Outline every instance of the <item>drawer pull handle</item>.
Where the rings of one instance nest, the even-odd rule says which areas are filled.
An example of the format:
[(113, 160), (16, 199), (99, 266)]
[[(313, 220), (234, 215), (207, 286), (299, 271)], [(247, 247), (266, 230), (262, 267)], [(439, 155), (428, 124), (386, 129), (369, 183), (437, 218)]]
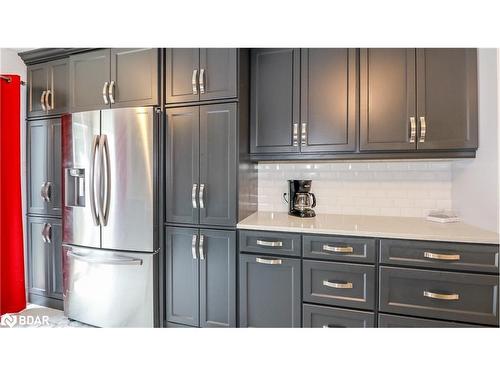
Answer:
[(271, 259), (259, 258), (260, 257), (256, 258), (256, 262), (259, 263), (273, 265), (280, 265), (282, 264), (282, 260), (280, 259)]
[(341, 247), (326, 245), (327, 244), (323, 245), (323, 250), (326, 251), (338, 253), (353, 253), (353, 247), (349, 246), (343, 247)]
[(351, 289), (353, 288), (353, 284), (350, 282), (340, 283), (332, 282), (325, 280), (323, 281), (323, 285), (329, 287), (339, 289)]
[(441, 260), (456, 261), (460, 260), (460, 255), (458, 254), (442, 254), (430, 252), (427, 251), (423, 253), (425, 258)]
[(322, 328), (346, 328), (346, 327), (338, 325), (330, 324), (328, 325), (323, 325)]
[(436, 293), (428, 291), (424, 291), (423, 294), (426, 297), (434, 299), (445, 300), (459, 300), (459, 294), (454, 293), (452, 294), (446, 294)]
[(282, 247), (283, 245), (282, 241), (272, 241), (258, 240), (256, 241), (257, 245), (258, 245), (270, 247)]

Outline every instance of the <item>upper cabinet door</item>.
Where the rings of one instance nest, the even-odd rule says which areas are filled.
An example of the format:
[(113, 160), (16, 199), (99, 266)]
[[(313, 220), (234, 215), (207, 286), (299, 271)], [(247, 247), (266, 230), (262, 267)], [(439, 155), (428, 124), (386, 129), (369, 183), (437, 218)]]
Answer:
[(175, 49), (166, 49), (166, 72), (165, 76), (166, 84), (166, 104), (199, 101), (199, 95), (199, 49), (173, 48)]
[(237, 97), (237, 49), (231, 48), (206, 48), (200, 50), (200, 69), (198, 81), (200, 96), (200, 100), (207, 100), (231, 98)]
[(415, 49), (393, 49), (361, 49), (360, 54), (360, 151), (411, 150), (416, 149), (415, 135), (412, 138), (412, 131), (416, 135)]
[(300, 49), (253, 49), (251, 53), (251, 112), (250, 116), (251, 144), (251, 153), (299, 152), (300, 70)]
[(48, 94), (47, 101), (49, 105), (48, 110), (48, 114), (60, 114), (69, 112), (69, 59), (63, 59), (61, 60), (56, 60), (48, 63)]
[(213, 225), (224, 225), (231, 226), (236, 224), (237, 200), (236, 201), (237, 161), (236, 147), (237, 141), (237, 107), (235, 103), (200, 106), (200, 184), (199, 188), (200, 224)]
[(141, 49), (124, 48), (122, 49), (111, 49), (111, 76), (110, 87), (108, 91), (111, 107), (119, 107), (150, 106), (158, 104), (158, 49), (145, 48)]
[(28, 190), (27, 194), (28, 214), (47, 214), (47, 206), (46, 189), (49, 176), (47, 156), (49, 139), (47, 130), (50, 120), (43, 119), (28, 122), (27, 133), (27, 147), (28, 153), (27, 174)]
[(110, 49), (105, 49), (92, 52), (80, 54), (70, 56), (70, 106), (71, 112), (79, 112), (109, 108), (110, 104), (108, 93), (110, 82)]
[(477, 55), (476, 49), (431, 49), (417, 49), (417, 108), (419, 127), (417, 148), (422, 149), (445, 150), (450, 149), (475, 149), (478, 145), (478, 108)]
[(47, 64), (38, 64), (36, 65), (28, 66), (28, 102), (27, 117), (42, 116), (47, 113), (46, 102), (46, 98), (48, 83), (48, 68)]
[(199, 180), (199, 107), (195, 106), (193, 107), (173, 108), (166, 111), (167, 118), (166, 143), (166, 220), (171, 223), (198, 224), (199, 220), (199, 194), (200, 192), (198, 184)]
[(301, 49), (301, 103), (300, 140), (302, 152), (355, 151), (356, 143), (355, 137), (356, 133), (357, 86), (356, 49)]

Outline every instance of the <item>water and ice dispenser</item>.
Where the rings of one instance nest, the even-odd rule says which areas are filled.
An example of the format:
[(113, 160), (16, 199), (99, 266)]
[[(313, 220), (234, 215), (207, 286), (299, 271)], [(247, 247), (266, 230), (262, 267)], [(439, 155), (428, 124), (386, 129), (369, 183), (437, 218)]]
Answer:
[(85, 207), (85, 169), (81, 168), (65, 168), (65, 202), (66, 206), (81, 207)]

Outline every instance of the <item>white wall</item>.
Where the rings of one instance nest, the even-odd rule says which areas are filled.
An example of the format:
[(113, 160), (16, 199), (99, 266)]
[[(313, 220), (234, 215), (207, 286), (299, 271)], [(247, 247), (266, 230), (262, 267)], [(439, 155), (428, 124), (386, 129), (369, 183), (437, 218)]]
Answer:
[(464, 222), (491, 230), (498, 231), (499, 223), (499, 159), (498, 146), (499, 142), (498, 125), (498, 110), (499, 106), (498, 89), (498, 62), (496, 49), (479, 49), (478, 56), (479, 102), (479, 147), (475, 159), (453, 162), (452, 175), (452, 197), (453, 209), (458, 211)]
[[(25, 124), (26, 114), (26, 101), (27, 99), (26, 86), (21, 86), (21, 109), (20, 124), (19, 124), (21, 131), (21, 144), (20, 148), (21, 152), (21, 169), (22, 203), (22, 215), (24, 228), (26, 229), (26, 160), (26, 128)], [(26, 82), (27, 78), (27, 71), (26, 66), (18, 55), (18, 50), (10, 49), (0, 48), (0, 74), (10, 74), (19, 75), (22, 81)], [(26, 230), (24, 232), (24, 238), (25, 260), (26, 263)]]

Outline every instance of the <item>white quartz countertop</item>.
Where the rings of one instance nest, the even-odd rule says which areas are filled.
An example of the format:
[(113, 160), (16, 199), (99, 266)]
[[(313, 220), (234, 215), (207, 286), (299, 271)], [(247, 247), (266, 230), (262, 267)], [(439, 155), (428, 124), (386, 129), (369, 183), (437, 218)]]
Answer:
[(421, 240), (474, 243), (499, 244), (499, 233), (478, 228), (461, 222), (453, 223), (437, 223), (428, 221), (424, 218), (396, 217), (351, 215), (327, 214), (318, 214), (313, 218), (300, 218), (291, 216), (283, 212), (262, 212), (254, 213), (237, 224), (237, 228), (241, 229), (292, 232), (317, 234), (340, 235)]

